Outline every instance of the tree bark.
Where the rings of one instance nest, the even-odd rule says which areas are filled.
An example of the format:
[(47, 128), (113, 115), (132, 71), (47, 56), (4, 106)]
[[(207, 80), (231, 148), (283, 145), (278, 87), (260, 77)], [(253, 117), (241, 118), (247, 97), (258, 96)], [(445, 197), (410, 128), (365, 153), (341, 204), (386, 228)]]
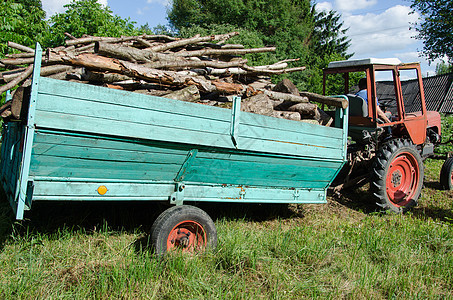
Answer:
[(31, 48), (26, 46), (15, 43), (14, 42), (8, 41), (7, 45), (12, 48), (22, 51), (27, 52), (34, 53), (34, 49)]
[(180, 58), (172, 57), (161, 53), (157, 53), (153, 51), (145, 49), (146, 50), (141, 50), (136, 48), (119, 45), (102, 42), (96, 42), (94, 50), (97, 54), (109, 56), (133, 62), (142, 62), (140, 63), (162, 60), (169, 60), (182, 59)]
[(307, 97), (309, 100), (325, 104), (331, 106), (340, 107), (344, 109), (348, 107), (348, 102), (346, 99), (329, 97), (309, 92), (300, 92), (300, 95), (303, 96)]
[(290, 94), (272, 91), (266, 90), (260, 90), (263, 92), (272, 99), (277, 100), (282, 100), (289, 101), (297, 103), (308, 103), (309, 100), (305, 97), (298, 96)]
[(173, 54), (174, 56), (187, 57), (189, 56), (194, 57), (198, 56), (219, 55), (241, 55), (254, 53), (275, 52), (276, 48), (274, 47), (266, 47), (264, 48), (239, 49), (206, 49), (191, 51), (181, 51)]
[(6, 84), (2, 86), (0, 86), (0, 94), (14, 87), (27, 78), (32, 74), (33, 70), (33, 65), (31, 65), (27, 67), (27, 68), (21, 75), (17, 77), (13, 80)]
[(184, 88), (180, 90), (167, 94), (163, 95), (163, 97), (178, 100), (186, 101), (191, 102), (195, 102), (199, 100), (200, 100), (200, 94), (198, 89), (196, 85), (191, 85), (189, 86)]
[(171, 49), (184, 46), (201, 42), (216, 40), (227, 39), (239, 34), (239, 32), (232, 32), (226, 34), (216, 35), (206, 36), (202, 37), (196, 36), (192, 38), (184, 39), (179, 40), (152, 47), (150, 50), (156, 52), (160, 52)]
[(287, 110), (290, 111), (295, 112), (299, 112), (301, 115), (306, 116), (315, 117), (318, 107), (316, 104), (310, 103), (299, 103), (289, 107)]

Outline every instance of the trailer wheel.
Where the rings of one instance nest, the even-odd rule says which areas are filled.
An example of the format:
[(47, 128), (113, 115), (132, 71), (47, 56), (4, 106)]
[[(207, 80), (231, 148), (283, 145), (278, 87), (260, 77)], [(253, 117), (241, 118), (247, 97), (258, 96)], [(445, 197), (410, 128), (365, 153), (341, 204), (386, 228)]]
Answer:
[(156, 254), (161, 256), (168, 252), (178, 250), (189, 253), (202, 252), (208, 248), (213, 250), (217, 245), (217, 233), (214, 223), (207, 213), (197, 207), (186, 205), (172, 207), (164, 211), (155, 221), (151, 229), (151, 238)]
[(404, 212), (416, 204), (421, 192), (423, 184), (423, 177), (424, 171), (421, 157), (415, 146), (410, 141), (397, 139), (390, 142), (384, 145), (378, 150), (373, 166), (371, 180), (371, 190), (376, 202), (380, 207), (396, 212)]
[(449, 157), (444, 163), (441, 169), (440, 178), (440, 182), (443, 188), (449, 190), (453, 190), (453, 157)]

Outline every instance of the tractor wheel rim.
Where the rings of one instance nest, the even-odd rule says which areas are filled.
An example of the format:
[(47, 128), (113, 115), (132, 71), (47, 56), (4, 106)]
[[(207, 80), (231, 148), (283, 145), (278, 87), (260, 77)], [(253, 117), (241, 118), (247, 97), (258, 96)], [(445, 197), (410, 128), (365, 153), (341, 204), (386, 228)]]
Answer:
[(419, 173), (420, 175), (419, 165), (415, 157), (411, 154), (407, 152), (404, 152), (395, 157), (392, 161), (386, 178), (386, 190), (388, 198), (395, 206), (399, 207), (404, 206), (411, 202), (418, 189), (419, 181)]
[(203, 227), (197, 222), (189, 220), (187, 220), (179, 223), (175, 226), (173, 228), (170, 232), (167, 239), (167, 251), (180, 250), (184, 252), (194, 252), (202, 250), (206, 247), (207, 243), (206, 233)]

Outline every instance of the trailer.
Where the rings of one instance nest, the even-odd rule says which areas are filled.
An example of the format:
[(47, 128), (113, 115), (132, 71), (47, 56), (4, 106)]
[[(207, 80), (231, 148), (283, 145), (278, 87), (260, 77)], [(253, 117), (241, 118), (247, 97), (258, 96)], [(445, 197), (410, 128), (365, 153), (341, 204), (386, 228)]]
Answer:
[[(244, 112), (240, 111), (241, 98), (235, 98), (232, 110), (107, 88), (47, 78), (39, 76), (41, 59), (35, 59), (31, 88), (22, 100), (26, 112), (22, 120), (5, 123), (3, 127), (1, 155), (1, 183), (18, 221), (24, 218), (24, 211), (31, 210), (33, 201), (162, 201), (175, 205), (157, 218), (151, 231), (152, 240), (158, 254), (174, 248), (191, 251), (216, 245), (217, 237), (214, 224), (208, 215), (200, 209), (184, 203), (193, 202), (268, 203), (325, 203), (327, 189), (347, 160), (348, 109), (336, 108), (335, 127), (327, 127)], [(36, 57), (41, 57), (42, 49), (37, 44)]]

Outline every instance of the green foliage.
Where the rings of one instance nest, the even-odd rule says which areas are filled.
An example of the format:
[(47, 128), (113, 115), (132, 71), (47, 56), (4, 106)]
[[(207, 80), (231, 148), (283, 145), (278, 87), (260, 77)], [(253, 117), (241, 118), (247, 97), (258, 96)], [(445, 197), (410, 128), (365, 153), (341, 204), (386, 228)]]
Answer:
[(51, 17), (50, 22), (51, 23), (50, 32), (46, 45), (52, 47), (64, 44), (65, 37), (64, 33), (67, 32), (76, 37), (80, 37), (85, 34), (96, 36), (105, 36), (118, 37), (122, 35), (135, 35), (138, 31), (134, 26), (135, 22), (130, 21), (130, 19), (125, 19), (113, 14), (109, 7), (104, 7), (95, 0), (74, 0), (69, 4), (65, 5), (66, 11), (63, 13), (57, 14)]
[(417, 38), (424, 41), (423, 53), (431, 60), (447, 56), (451, 64), (453, 61), (453, 13), (453, 1), (449, 0), (412, 0), (411, 8), (420, 12), (421, 16), (420, 21), (414, 25), (419, 34), (418, 34)]
[(10, 41), (34, 48), (35, 42), (42, 42), (46, 33), (48, 30), (48, 26), (45, 20), (45, 12), (43, 11), (41, 1), (37, 0), (8, 0), (0, 2), (0, 58), (12, 50), (6, 46), (8, 41)]
[(436, 64), (436, 66), (435, 71), (436, 75), (440, 75), (449, 73), (453, 72), (453, 66), (452, 64), (444, 63), (446, 62), (442, 62), (438, 64)]
[[(450, 152), (453, 152), (453, 115), (442, 115), (441, 122), (441, 130), (442, 142), (447, 144), (445, 144), (441, 145), (435, 149), (437, 154), (444, 154), (444, 155)], [(446, 142), (451, 141), (448, 143)]]
[[(290, 58), (301, 58), (298, 62), (292, 64), (292, 66), (308, 66), (307, 71), (281, 76), (274, 76), (274, 82), (288, 76), (301, 90), (321, 91), (321, 68), (325, 67), (332, 59), (343, 59), (347, 57), (346, 52), (350, 43), (344, 35), (346, 31), (340, 21), (339, 15), (332, 11), (327, 13), (322, 12), (317, 13), (309, 0), (273, 0), (269, 1), (247, 0), (174, 0), (167, 17), (174, 29), (180, 32), (201, 33), (206, 28), (210, 29), (229, 24), (231, 28), (241, 32), (250, 32), (249, 37), (258, 40), (255, 44), (276, 46), (277, 50), (274, 56), (268, 54), (260, 56), (253, 60), (254, 65), (267, 64)], [(253, 43), (243, 43), (252, 48)]]

